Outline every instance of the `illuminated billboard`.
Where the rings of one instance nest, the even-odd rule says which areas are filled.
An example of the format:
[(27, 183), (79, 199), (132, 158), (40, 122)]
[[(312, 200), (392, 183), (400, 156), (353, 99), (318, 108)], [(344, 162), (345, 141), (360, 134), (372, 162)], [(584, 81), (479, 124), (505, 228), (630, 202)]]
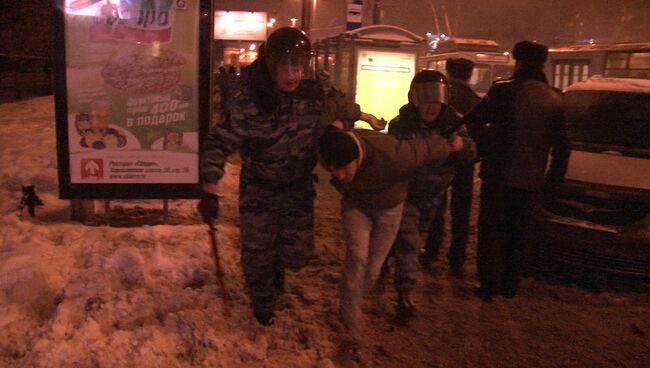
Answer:
[(267, 36), (267, 13), (263, 12), (226, 11), (225, 11), (215, 11), (214, 24), (214, 38), (221, 40), (265, 41)]
[[(399, 114), (399, 108), (408, 102), (408, 93), (411, 80), (415, 74), (416, 54), (411, 52), (383, 51), (379, 49), (359, 48), (357, 54), (356, 91), (356, 102), (366, 111), (371, 111), (375, 116), (384, 118), (389, 121)], [(369, 128), (368, 124), (360, 121), (355, 124), (361, 128)]]
[(209, 42), (201, 41), (201, 32), (210, 34), (210, 1), (158, 0), (64, 0), (57, 3), (56, 31), (56, 109), (60, 194), (62, 198), (192, 198), (200, 192), (198, 167), (201, 130), (208, 128), (209, 104), (204, 102), (209, 95), (209, 81), (200, 80), (199, 75), (209, 75), (209, 52), (199, 52), (209, 49)]

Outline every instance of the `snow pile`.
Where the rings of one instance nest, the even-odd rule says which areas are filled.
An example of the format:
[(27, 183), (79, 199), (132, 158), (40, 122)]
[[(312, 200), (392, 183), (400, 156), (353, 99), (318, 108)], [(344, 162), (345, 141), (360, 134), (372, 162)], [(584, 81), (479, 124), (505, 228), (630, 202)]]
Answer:
[[(338, 291), (344, 248), (339, 222), (338, 197), (322, 175), (317, 198), (316, 246), (319, 258), (300, 271), (287, 273), (287, 291), (278, 309), (276, 324), (267, 328), (259, 327), (252, 317), (244, 289), (239, 260), (239, 234), (237, 214), (238, 165), (229, 163), (218, 231), (226, 291), (218, 288), (206, 227), (195, 212), (196, 201), (182, 200), (170, 201), (170, 224), (142, 225), (139, 215), (161, 208), (161, 201), (111, 201), (123, 227), (86, 226), (69, 220), (69, 202), (58, 199), (53, 102), (52, 96), (20, 102), (0, 105), (0, 153), (0, 367), (333, 367), (340, 363), (338, 350), (340, 325), (336, 317)], [(480, 302), (471, 292), (477, 281), (471, 276), (459, 281), (440, 274), (423, 274), (415, 296), (419, 315), (408, 328), (393, 325), (394, 291), (387, 284), (384, 292), (371, 295), (366, 311), (367, 332), (358, 366), (401, 367), (432, 366), (550, 366), (649, 366), (649, 324), (650, 295), (593, 294), (577, 288), (547, 284), (528, 279), (523, 282), (521, 295), (511, 301), (499, 298), (489, 305)], [(36, 219), (16, 211), (21, 195), (21, 185), (33, 183), (46, 206), (36, 208)], [(475, 269), (475, 245), (471, 243), (465, 270), (470, 276)]]

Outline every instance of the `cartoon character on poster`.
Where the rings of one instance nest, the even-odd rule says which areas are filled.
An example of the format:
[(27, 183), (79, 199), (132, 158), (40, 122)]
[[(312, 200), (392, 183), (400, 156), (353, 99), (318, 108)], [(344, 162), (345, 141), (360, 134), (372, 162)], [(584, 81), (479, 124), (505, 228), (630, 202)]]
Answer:
[(123, 148), (127, 143), (126, 134), (120, 129), (111, 127), (111, 106), (108, 100), (97, 100), (90, 105), (90, 114), (76, 114), (75, 123), (77, 130), (81, 137), (80, 145), (85, 148), (92, 148), (97, 150)]
[(169, 151), (188, 152), (192, 152), (191, 148), (183, 143), (183, 131), (177, 128), (173, 127), (168, 127), (166, 130), (163, 142), (163, 149)]

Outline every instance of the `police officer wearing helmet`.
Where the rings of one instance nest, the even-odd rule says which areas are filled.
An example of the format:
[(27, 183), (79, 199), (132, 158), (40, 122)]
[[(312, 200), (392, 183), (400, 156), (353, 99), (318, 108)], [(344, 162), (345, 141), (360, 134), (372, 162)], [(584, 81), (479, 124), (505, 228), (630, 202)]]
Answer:
[(443, 161), (432, 163), (421, 168), (410, 176), (408, 193), (398, 234), (393, 248), (395, 261), (395, 286), (398, 296), (396, 314), (398, 321), (407, 322), (415, 311), (411, 295), (416, 283), (420, 237), (421, 222), (428, 218), (427, 214), (436, 208), (454, 176), (454, 165), (458, 162), (473, 162), (475, 155), (474, 146), (461, 123), (461, 117), (449, 104), (448, 83), (447, 78), (438, 71), (424, 70), (417, 73), (412, 80), (408, 96), (409, 103), (400, 108), (399, 115), (390, 122), (388, 132), (400, 139), (408, 139), (416, 137), (427, 137), (435, 134), (447, 138), (459, 134), (465, 143), (462, 151), (455, 152)]
[[(469, 220), (473, 195), (474, 163), (463, 164), (459, 163), (455, 169), (455, 174), (451, 186), (451, 194), (445, 193), (441, 200), (441, 204), (434, 213), (424, 251), (420, 259), (423, 267), (431, 268), (438, 255), (443, 239), (445, 219), (444, 215), (447, 209), (447, 203), (450, 201), (451, 241), (447, 257), (451, 276), (462, 278), (469, 230)], [(480, 102), (480, 97), (473, 91), (469, 85), (475, 62), (464, 58), (448, 58), (445, 64), (445, 69), (449, 82), (449, 105), (461, 114), (465, 114)]]
[(472, 136), (477, 142), (481, 159), (480, 176), (482, 180), (478, 232), (477, 265), (480, 287), (475, 291), (483, 301), (489, 302), (498, 294), (510, 299), (515, 296), (519, 286), (522, 250), (525, 245), (526, 229), (531, 217), (535, 197), (540, 191), (558, 186), (563, 179), (568, 162), (569, 149), (564, 118), (564, 105), (561, 93), (548, 85), (543, 69), (548, 51), (546, 46), (530, 41), (522, 41), (515, 44), (512, 55), (516, 61), (512, 78), (495, 82), (480, 103), (464, 117)]
[(246, 287), (255, 317), (261, 325), (273, 324), (275, 304), (284, 291), (285, 268), (298, 269), (314, 256), (313, 227), (313, 200), (315, 196), (312, 171), (316, 163), (316, 145), (319, 133), (336, 118), (349, 126), (358, 119), (366, 120), (376, 126), (382, 123), (373, 116), (361, 112), (359, 106), (348, 100), (338, 91), (313, 78), (313, 51), (308, 37), (299, 29), (284, 27), (273, 32), (261, 49), (259, 58), (250, 65), (245, 84), (226, 102), (226, 120), (221, 124), (214, 126), (204, 140), (201, 152), (200, 175), (205, 194), (199, 203), (198, 209), (206, 223), (211, 224), (217, 219), (219, 196), (228, 195), (218, 183), (223, 176), (226, 158), (238, 150), (242, 160), (239, 190), (240, 231), (242, 244), (241, 261)]

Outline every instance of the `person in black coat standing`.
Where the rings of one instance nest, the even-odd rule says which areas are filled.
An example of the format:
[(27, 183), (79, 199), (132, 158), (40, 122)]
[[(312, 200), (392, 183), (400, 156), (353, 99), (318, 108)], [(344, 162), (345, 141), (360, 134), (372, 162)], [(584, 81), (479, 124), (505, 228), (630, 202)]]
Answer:
[[(454, 169), (455, 173), (451, 185), (451, 242), (447, 257), (451, 275), (455, 277), (463, 277), (463, 267), (465, 259), (469, 228), (469, 219), (473, 194), (474, 162), (457, 161)], [(449, 105), (457, 112), (464, 115), (480, 102), (481, 98), (472, 90), (468, 83), (472, 75), (475, 62), (464, 58), (449, 58), (445, 66), (449, 84)], [(440, 205), (435, 208), (429, 228), (424, 251), (421, 255), (420, 262), (424, 268), (430, 268), (432, 262), (436, 260), (441, 245), (443, 241), (444, 217), (446, 211), (449, 194), (445, 193), (441, 199)]]
[[(484, 301), (488, 302), (498, 293), (507, 298), (514, 297), (519, 287), (521, 252), (525, 239), (526, 228), (530, 220), (535, 195), (545, 189), (550, 190), (561, 183), (567, 168), (569, 149), (564, 118), (564, 107), (562, 93), (548, 85), (543, 69), (548, 53), (548, 47), (529, 41), (521, 41), (514, 46), (513, 57), (517, 61), (511, 79), (495, 82), (482, 101), (464, 117), (470, 133), (476, 142), (481, 160), (480, 176), (482, 180), (478, 233), (477, 265), (480, 284), (476, 294)], [(549, 152), (551, 156), (551, 164), (546, 171)]]

